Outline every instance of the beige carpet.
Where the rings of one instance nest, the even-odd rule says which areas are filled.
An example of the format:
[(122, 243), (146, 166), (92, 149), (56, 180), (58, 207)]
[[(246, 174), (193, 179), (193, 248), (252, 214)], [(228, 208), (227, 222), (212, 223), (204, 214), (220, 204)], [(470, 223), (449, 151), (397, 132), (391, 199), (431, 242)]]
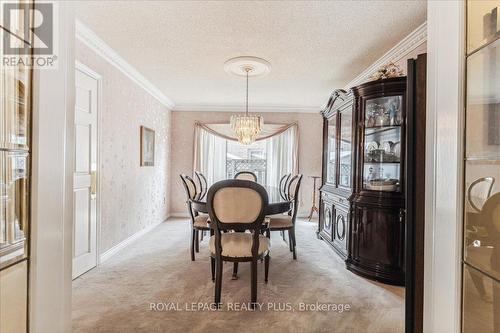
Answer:
[[(250, 299), (250, 278), (249, 263), (240, 264), (239, 280), (231, 280), (232, 264), (225, 264), (222, 292), (223, 311), (201, 311), (213, 301), (214, 287), (210, 277), (210, 267), (207, 251), (207, 238), (202, 242), (195, 263), (189, 260), (189, 226), (186, 219), (170, 219), (119, 253), (101, 266), (87, 273), (74, 281), (73, 294), (73, 332), (121, 332), (316, 332), (403, 332), (404, 322), (404, 289), (385, 285), (361, 278), (347, 271), (343, 263), (326, 244), (315, 237), (316, 223), (300, 221), (297, 227), (298, 260), (294, 261), (288, 247), (280, 238), (278, 233), (273, 233), (269, 283), (264, 284), (264, 265), (259, 263), (258, 303), (262, 303), (262, 311), (237, 311), (239, 306), (243, 308)], [(312, 308), (318, 302), (330, 308), (325, 311), (316, 311)], [(341, 312), (338, 307), (348, 304), (351, 310)], [(301, 304), (310, 306), (309, 311), (302, 311)], [(151, 311), (152, 303), (165, 303), (153, 305), (158, 311)]]

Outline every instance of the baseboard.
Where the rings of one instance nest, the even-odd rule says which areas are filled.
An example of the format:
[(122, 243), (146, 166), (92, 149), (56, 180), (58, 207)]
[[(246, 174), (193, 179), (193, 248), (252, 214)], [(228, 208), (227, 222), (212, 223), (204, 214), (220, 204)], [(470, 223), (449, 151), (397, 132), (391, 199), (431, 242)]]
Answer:
[(189, 214), (186, 212), (184, 213), (173, 213), (169, 214), (169, 219), (170, 217), (175, 218), (189, 218)]
[[(165, 221), (161, 222), (150, 225), (143, 229), (130, 236), (116, 245), (106, 251), (100, 255), (99, 259), (100, 259), (99, 263), (101, 264), (108, 260), (122, 250), (143, 236), (156, 227)], [(171, 216), (169, 215), (167, 218)]]

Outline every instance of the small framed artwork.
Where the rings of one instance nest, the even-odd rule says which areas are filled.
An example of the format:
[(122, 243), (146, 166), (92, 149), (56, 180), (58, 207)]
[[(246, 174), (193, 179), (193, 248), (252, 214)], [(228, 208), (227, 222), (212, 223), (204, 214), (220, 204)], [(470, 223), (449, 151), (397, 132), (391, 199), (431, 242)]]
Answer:
[(140, 166), (154, 166), (155, 150), (155, 131), (147, 127), (141, 126), (140, 129)]

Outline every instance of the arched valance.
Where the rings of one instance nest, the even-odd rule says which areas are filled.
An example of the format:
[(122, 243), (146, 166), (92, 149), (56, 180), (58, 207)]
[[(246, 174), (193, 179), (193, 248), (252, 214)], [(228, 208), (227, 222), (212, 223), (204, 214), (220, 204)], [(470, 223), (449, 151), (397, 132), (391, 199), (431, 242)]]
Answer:
[[(209, 184), (226, 178), (226, 140), (238, 141), (229, 123), (211, 123), (211, 124), (195, 122), (195, 145), (194, 149), (193, 170), (200, 171), (205, 174)], [(298, 162), (298, 151), (299, 139), (298, 124), (296, 122), (288, 124), (264, 124), (261, 134), (258, 136), (257, 141), (266, 140), (266, 164), (267, 162), (266, 173), (267, 185), (278, 186), (279, 180), (281, 176), (287, 173), (298, 173), (299, 167)]]
[[(203, 129), (214, 135), (218, 136), (224, 139), (229, 140), (237, 141), (237, 138), (231, 128), (229, 123), (215, 123), (209, 124), (197, 122), (196, 121), (195, 126)], [(298, 123), (292, 123), (290, 124), (264, 124), (262, 131), (256, 140), (258, 141), (267, 139), (273, 136), (281, 134), (291, 128), (294, 127), (298, 128)]]

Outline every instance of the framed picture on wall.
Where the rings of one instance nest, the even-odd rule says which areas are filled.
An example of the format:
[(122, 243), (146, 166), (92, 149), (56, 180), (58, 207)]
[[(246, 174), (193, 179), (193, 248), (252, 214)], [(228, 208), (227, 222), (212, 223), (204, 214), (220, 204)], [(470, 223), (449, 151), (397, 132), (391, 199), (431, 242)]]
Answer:
[(141, 126), (140, 129), (140, 166), (154, 166), (155, 148), (155, 131), (147, 127)]

